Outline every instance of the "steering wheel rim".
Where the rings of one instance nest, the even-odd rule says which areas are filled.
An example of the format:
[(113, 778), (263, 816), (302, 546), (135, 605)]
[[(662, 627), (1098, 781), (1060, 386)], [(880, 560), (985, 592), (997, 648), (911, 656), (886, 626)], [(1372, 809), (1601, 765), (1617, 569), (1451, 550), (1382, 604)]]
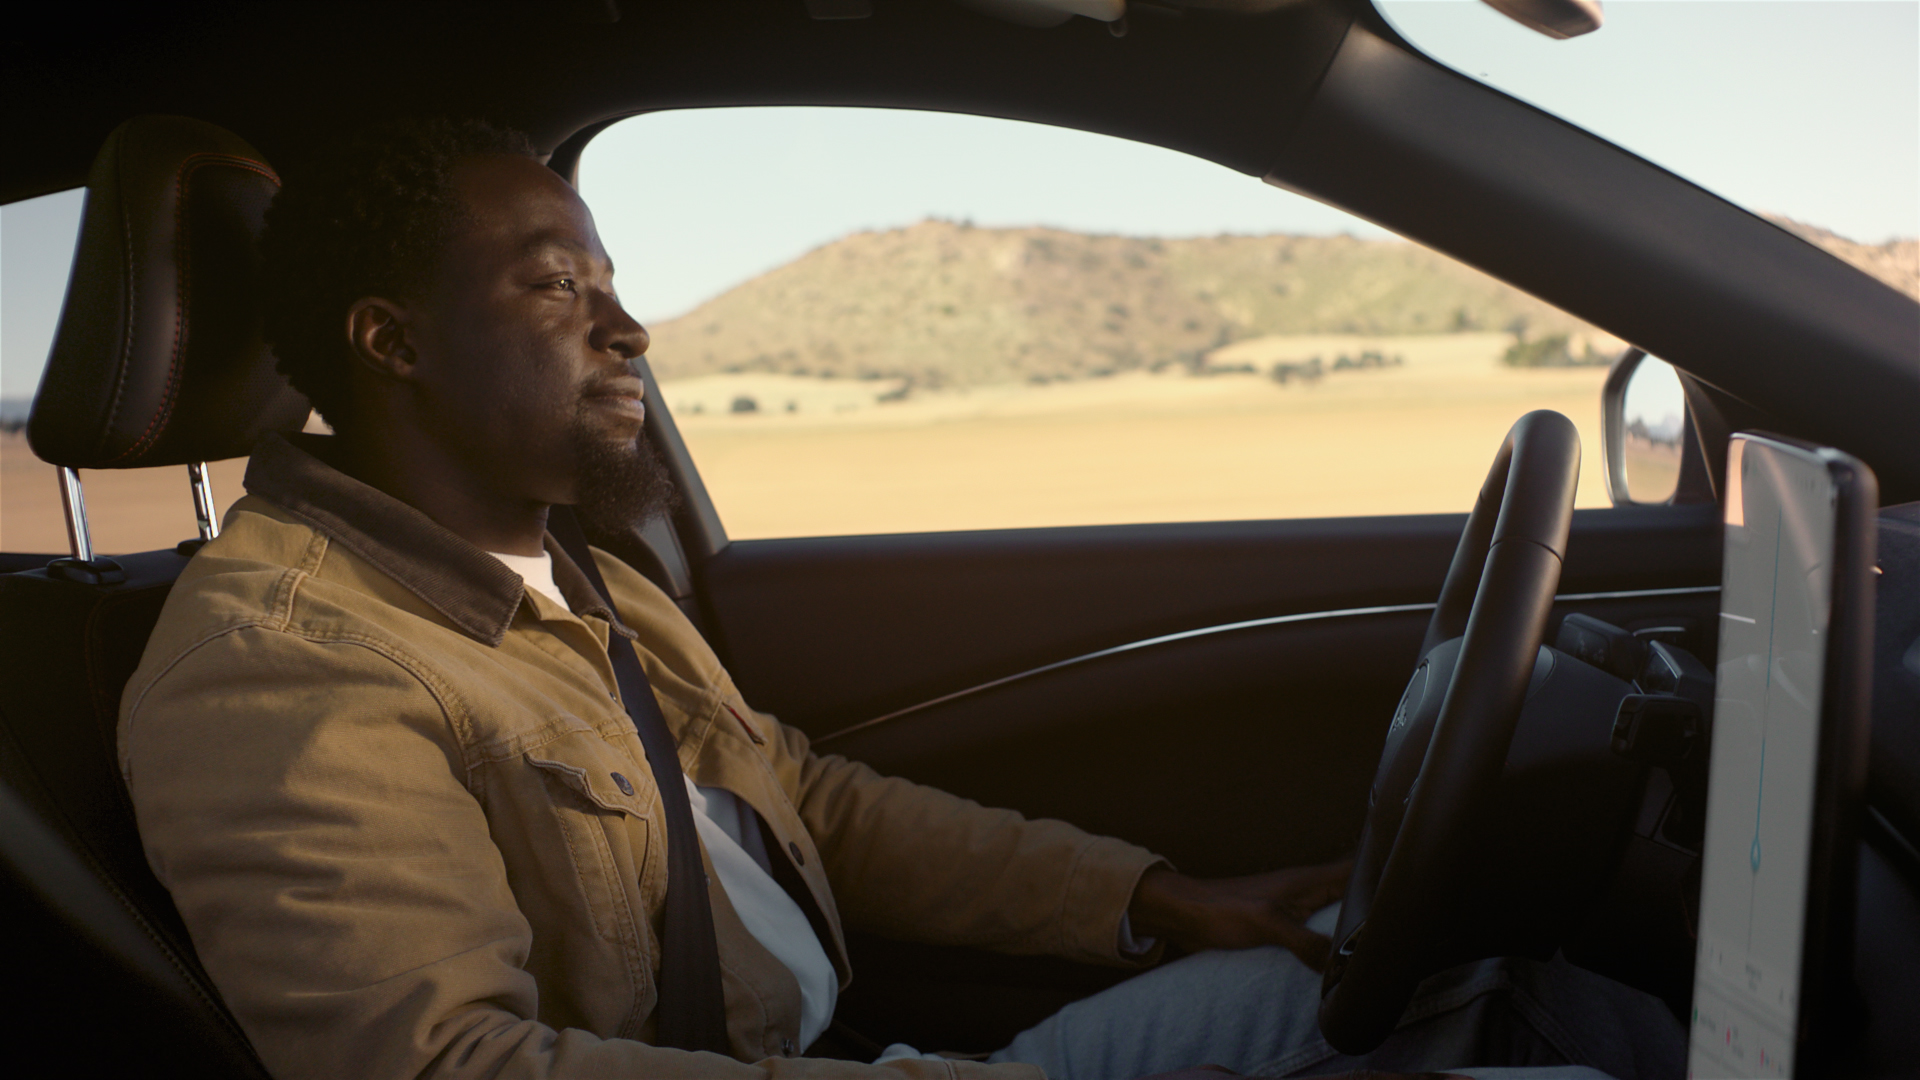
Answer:
[[(1546, 628), (1564, 561), (1579, 470), (1580, 444), (1574, 424), (1558, 412), (1539, 410), (1519, 418), (1503, 442), (1461, 536), (1375, 779), (1367, 819), (1324, 977), (1319, 1018), (1323, 1036), (1343, 1054), (1364, 1054), (1378, 1047), (1395, 1028), (1420, 980), (1437, 971), (1445, 951), (1436, 947), (1461, 920), (1475, 834), (1497, 787)], [(1395, 741), (1441, 664), (1453, 667), (1424, 751), (1411, 738)], [(1397, 791), (1411, 774), (1405, 799)]]

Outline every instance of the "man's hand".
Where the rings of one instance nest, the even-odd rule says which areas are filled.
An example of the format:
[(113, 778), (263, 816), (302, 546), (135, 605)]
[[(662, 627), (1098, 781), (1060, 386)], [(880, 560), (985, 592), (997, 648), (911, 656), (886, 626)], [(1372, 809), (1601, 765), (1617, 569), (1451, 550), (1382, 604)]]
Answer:
[(1152, 867), (1142, 876), (1128, 910), (1133, 931), (1138, 935), (1162, 938), (1188, 951), (1246, 948), (1267, 945), (1283, 945), (1316, 971), (1323, 967), (1329, 947), (1327, 939), (1304, 928), (1302, 924), (1313, 912), (1341, 897), (1353, 863), (1348, 860), (1325, 865), (1293, 868), (1245, 877), (1205, 880), (1186, 877), (1165, 866)]

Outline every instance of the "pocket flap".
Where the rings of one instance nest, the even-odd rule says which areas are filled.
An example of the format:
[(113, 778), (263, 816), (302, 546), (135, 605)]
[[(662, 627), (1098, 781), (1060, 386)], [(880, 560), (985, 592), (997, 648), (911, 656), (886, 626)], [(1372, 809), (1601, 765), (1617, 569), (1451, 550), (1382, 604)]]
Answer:
[(555, 741), (525, 753), (526, 763), (543, 772), (600, 808), (645, 819), (652, 800), (652, 779), (645, 764), (635, 761), (593, 732), (578, 732), (565, 735)]

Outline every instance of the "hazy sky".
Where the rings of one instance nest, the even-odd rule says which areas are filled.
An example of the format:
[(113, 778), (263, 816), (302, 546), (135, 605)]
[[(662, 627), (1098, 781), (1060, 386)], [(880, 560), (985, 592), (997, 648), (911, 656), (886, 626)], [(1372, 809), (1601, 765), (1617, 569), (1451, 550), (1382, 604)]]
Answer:
[[(616, 125), (594, 141), (581, 165), (581, 185), (619, 267), (621, 293), (638, 316), (656, 322), (849, 231), (905, 225), (932, 215), (996, 226), (1042, 224), (1083, 230), (1169, 236), (1236, 232), (1381, 232), (1345, 214), (1201, 160), (1104, 137), (975, 117), (822, 109), (735, 109), (645, 116)], [(1388, 0), (1382, 8), (1407, 37), (1436, 58), (1571, 120), (1750, 208), (1782, 212), (1870, 243), (1920, 233), (1920, 0), (1607, 0), (1607, 26), (1584, 38), (1559, 43), (1527, 31), (1474, 0)], [(0, 208), (0, 397), (27, 397), (37, 382), (58, 310), (81, 204), (77, 191)]]
[(1920, 4), (1909, 0), (1605, 0), (1606, 25), (1593, 34), (1561, 42), (1533, 33), (1478, 2), (1395, 0), (1381, 7), (1406, 37), (1446, 64), (1569, 119), (1748, 208), (1785, 213), (1869, 244), (1920, 234)]

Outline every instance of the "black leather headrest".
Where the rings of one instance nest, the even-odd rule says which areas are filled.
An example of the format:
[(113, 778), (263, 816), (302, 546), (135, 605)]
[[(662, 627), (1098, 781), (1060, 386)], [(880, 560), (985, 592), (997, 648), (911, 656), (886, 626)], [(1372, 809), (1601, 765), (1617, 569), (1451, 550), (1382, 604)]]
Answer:
[(261, 339), (258, 236), (280, 181), (258, 152), (238, 137), (213, 125), (183, 117), (144, 116), (126, 121), (107, 138), (92, 167), (73, 269), (49, 362), (29, 418), (28, 437), (37, 456), (55, 465), (97, 469), (172, 465), (242, 456), (268, 430), (299, 430), (309, 413), (309, 404), (275, 371), (273, 355)]

